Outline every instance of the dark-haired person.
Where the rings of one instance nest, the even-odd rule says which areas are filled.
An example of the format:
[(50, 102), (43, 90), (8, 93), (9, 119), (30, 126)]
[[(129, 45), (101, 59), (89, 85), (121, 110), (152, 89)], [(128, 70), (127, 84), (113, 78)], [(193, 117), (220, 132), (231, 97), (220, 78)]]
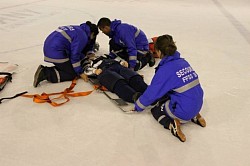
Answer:
[(116, 20), (112, 21), (108, 18), (103, 17), (99, 20), (97, 25), (98, 27), (103, 33), (111, 38), (109, 43), (110, 47), (110, 55), (114, 58), (120, 57), (128, 62), (130, 68), (136, 71), (141, 69), (148, 64), (149, 64), (150, 67), (154, 66), (155, 62), (155, 60), (153, 56), (149, 51), (149, 44), (146, 36), (144, 32), (141, 30), (132, 25), (126, 24), (127, 23), (123, 23), (119, 20)]
[(206, 127), (206, 122), (199, 113), (201, 110), (203, 103), (203, 91), (199, 81), (197, 73), (193, 69), (190, 65), (185, 59), (181, 58), (174, 41), (171, 35), (162, 35), (156, 40), (155, 45), (156, 52), (161, 59), (160, 64), (156, 67), (156, 71), (151, 83), (143, 94), (138, 99), (135, 104), (135, 111), (139, 112), (144, 110), (145, 108), (153, 103), (157, 103), (155, 107), (150, 110), (155, 119), (165, 128), (170, 130), (172, 134), (178, 138), (183, 142), (187, 140), (181, 129), (179, 124), (191, 121), (203, 127)]
[(80, 63), (84, 57), (89, 55), (94, 54), (93, 48), (95, 43), (97, 34), (99, 33), (98, 28), (95, 24), (93, 24), (89, 21), (78, 26), (71, 25), (67, 26), (61, 26), (49, 35), (46, 39), (44, 43), (44, 49), (43, 47), (44, 55), (44, 61), (55, 64), (51, 67), (48, 67), (40, 65), (35, 73), (33, 85), (36, 88), (40, 82), (46, 80), (50, 82), (55, 83), (73, 80), (77, 76), (81, 76), (83, 72)]

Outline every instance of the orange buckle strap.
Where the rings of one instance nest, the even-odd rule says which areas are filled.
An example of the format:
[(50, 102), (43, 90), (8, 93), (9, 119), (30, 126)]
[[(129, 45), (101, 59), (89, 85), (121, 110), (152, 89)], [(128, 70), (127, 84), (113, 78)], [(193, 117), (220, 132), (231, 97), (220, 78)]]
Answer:
[[(67, 88), (63, 91), (61, 92), (46, 94), (48, 93), (42, 93), (41, 95), (37, 94), (31, 95), (21, 95), (24, 97), (33, 98), (33, 102), (38, 103), (44, 103), (46, 102), (52, 105), (53, 106), (58, 106), (62, 105), (66, 103), (70, 100), (68, 96), (74, 97), (85, 96), (86, 96), (92, 93), (95, 89), (90, 91), (82, 92), (72, 93), (74, 92), (73, 89), (75, 87), (77, 80), (77, 78), (75, 78), (72, 82), (69, 88)], [(60, 99), (65, 99), (65, 101), (60, 103), (55, 102), (55, 100), (59, 100)], [(50, 96), (55, 96), (53, 95), (58, 95), (60, 96), (51, 99)]]
[(109, 90), (105, 87), (101, 85), (96, 85), (98, 84), (94, 85), (93, 86), (96, 91), (98, 89), (103, 91), (107, 91)]

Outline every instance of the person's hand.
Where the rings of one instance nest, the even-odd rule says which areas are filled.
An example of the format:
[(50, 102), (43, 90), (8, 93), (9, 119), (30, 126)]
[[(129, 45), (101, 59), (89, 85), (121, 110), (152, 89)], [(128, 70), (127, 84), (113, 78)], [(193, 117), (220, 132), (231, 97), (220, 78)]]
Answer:
[(121, 65), (127, 68), (128, 68), (128, 62), (127, 61), (123, 61), (119, 63), (121, 64)]
[(86, 82), (88, 82), (89, 78), (88, 77), (86, 74), (83, 73), (79, 76)]
[(95, 72), (96, 75), (98, 75), (102, 73), (102, 69), (96, 69)]

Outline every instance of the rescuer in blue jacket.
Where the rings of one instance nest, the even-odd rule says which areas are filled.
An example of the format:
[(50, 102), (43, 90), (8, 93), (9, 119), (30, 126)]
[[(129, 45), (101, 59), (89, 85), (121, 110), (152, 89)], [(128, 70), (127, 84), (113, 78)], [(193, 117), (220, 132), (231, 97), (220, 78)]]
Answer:
[(157, 103), (151, 110), (152, 114), (157, 121), (172, 132), (172, 134), (178, 138), (183, 142), (186, 141), (186, 136), (181, 132), (180, 124), (187, 122), (191, 120), (195, 123), (203, 127), (206, 127), (206, 122), (199, 113), (202, 107), (203, 101), (203, 91), (199, 81), (197, 73), (193, 69), (190, 65), (185, 59), (181, 58), (174, 41), (171, 35), (164, 35), (159, 37), (156, 41), (155, 46), (156, 52), (161, 59), (162, 59), (156, 69), (156, 71), (151, 83), (143, 94), (139, 98), (135, 103), (135, 111), (139, 112), (144, 110), (148, 106)]
[(149, 64), (150, 67), (154, 66), (155, 62), (155, 60), (153, 56), (149, 51), (149, 45), (148, 40), (144, 32), (141, 30), (132, 25), (126, 24), (127, 23), (123, 23), (119, 20), (116, 20), (112, 21), (108, 18), (103, 17), (99, 20), (97, 25), (101, 31), (111, 39), (109, 43), (110, 47), (110, 57), (111, 55), (114, 59), (115, 58), (119, 57), (128, 62), (130, 68), (136, 71), (141, 69), (148, 64)]
[(44, 80), (54, 83), (72, 80), (76, 77), (82, 75), (83, 71), (81, 64), (82, 59), (87, 55), (90, 55), (94, 53), (93, 49), (98, 31), (99, 33), (97, 26), (89, 21), (78, 26), (71, 25), (67, 26), (62, 26), (57, 29), (48, 36), (45, 41), (43, 50), (44, 52), (44, 61), (55, 64), (51, 67), (48, 67), (40, 65), (35, 73), (33, 85), (36, 88), (40, 82)]

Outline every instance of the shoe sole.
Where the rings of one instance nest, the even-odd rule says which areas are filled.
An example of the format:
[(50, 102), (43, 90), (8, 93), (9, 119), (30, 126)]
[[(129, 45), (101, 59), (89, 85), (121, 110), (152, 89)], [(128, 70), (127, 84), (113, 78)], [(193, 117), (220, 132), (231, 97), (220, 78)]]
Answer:
[(200, 126), (205, 127), (206, 127), (206, 123), (205, 119), (201, 117), (202, 118), (198, 118), (197, 121), (199, 122)]
[(37, 83), (39, 75), (42, 69), (42, 65), (39, 65), (39, 66), (35, 74), (34, 79), (33, 86), (36, 87), (38, 86), (38, 83)]

